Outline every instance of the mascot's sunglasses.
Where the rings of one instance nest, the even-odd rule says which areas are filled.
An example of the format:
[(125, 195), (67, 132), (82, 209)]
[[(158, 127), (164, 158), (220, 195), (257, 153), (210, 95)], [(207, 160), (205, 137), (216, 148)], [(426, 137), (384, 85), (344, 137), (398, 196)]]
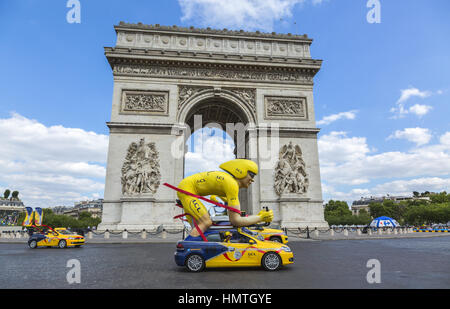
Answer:
[(253, 179), (256, 174), (250, 171), (248, 171), (249, 176)]

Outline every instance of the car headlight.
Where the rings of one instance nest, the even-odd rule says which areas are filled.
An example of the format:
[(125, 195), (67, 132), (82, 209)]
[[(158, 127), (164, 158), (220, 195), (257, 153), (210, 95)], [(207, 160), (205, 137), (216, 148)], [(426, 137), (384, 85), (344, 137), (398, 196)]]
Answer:
[(289, 247), (285, 246), (284, 245), (281, 249), (286, 252), (291, 252), (291, 249)]

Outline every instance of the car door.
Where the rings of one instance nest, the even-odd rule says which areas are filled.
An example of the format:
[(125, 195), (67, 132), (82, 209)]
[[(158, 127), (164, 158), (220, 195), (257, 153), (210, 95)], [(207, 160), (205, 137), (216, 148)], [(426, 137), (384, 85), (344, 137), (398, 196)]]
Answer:
[(48, 233), (46, 235), (47, 239), (46, 240), (46, 245), (51, 246), (57, 246), (59, 241), (58, 234), (58, 233), (50, 231), (48, 231)]
[(238, 232), (234, 232), (233, 237), (227, 245), (229, 250), (223, 254), (225, 258), (231, 266), (255, 266), (259, 265), (258, 253), (257, 249), (255, 245), (251, 243), (251, 238)]

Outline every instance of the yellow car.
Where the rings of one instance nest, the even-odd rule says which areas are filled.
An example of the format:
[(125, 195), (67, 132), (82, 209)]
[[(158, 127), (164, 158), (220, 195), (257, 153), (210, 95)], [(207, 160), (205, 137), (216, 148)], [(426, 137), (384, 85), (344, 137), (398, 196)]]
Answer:
[[(277, 242), (284, 244), (288, 244), (288, 237), (284, 231), (280, 229), (266, 228), (267, 224), (256, 224), (248, 227), (248, 229), (257, 233), (265, 240)], [(213, 222), (213, 230), (214, 228), (218, 229), (228, 227), (232, 227), (228, 217), (229, 216), (221, 215), (218, 216), (214, 214), (211, 218)]]
[(250, 266), (262, 267), (266, 270), (273, 271), (280, 269), (284, 265), (292, 264), (294, 261), (294, 255), (290, 248), (286, 245), (275, 242), (259, 240), (257, 233), (251, 231), (246, 228), (239, 228), (237, 229), (215, 230), (209, 230), (205, 232), (206, 241), (179, 241), (177, 244), (177, 250), (175, 253), (175, 261), (178, 266), (186, 266), (189, 271), (194, 272), (198, 272), (210, 267), (252, 267)]
[(72, 247), (79, 247), (85, 244), (85, 238), (72, 232), (64, 228), (57, 228), (53, 229), (47, 226), (46, 229), (42, 229), (40, 232), (32, 234), (29, 239), (28, 242), (29, 247), (33, 249), (39, 247), (57, 247), (61, 248)]
[(287, 244), (288, 242), (288, 237), (284, 231), (279, 229), (275, 229), (267, 228), (263, 226), (259, 225), (255, 225), (257, 226), (253, 226), (249, 227), (249, 230), (256, 232), (264, 238), (264, 240), (265, 240), (282, 243), (283, 244)]

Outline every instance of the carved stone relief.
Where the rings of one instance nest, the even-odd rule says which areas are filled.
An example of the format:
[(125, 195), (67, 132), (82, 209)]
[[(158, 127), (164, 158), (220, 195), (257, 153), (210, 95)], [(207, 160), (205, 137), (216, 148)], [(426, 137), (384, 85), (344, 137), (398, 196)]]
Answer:
[(265, 119), (284, 118), (294, 118), (308, 120), (306, 98), (302, 97), (283, 97), (265, 96)]
[(179, 95), (178, 106), (178, 110), (192, 97), (199, 92), (206, 89), (210, 89), (207, 87), (203, 87), (189, 86), (181, 85), (183, 86), (179, 86)]
[(155, 194), (160, 184), (161, 176), (160, 172), (159, 155), (154, 142), (146, 143), (144, 137), (138, 142), (140, 143), (133, 142), (129, 145), (125, 159), (122, 168), (122, 175), (121, 179), (122, 189), (122, 194), (127, 195), (133, 195), (147, 193)]
[[(243, 101), (249, 106), (252, 111), (256, 113), (256, 89), (252, 88), (253, 89), (247, 88), (221, 88), (221, 91), (228, 91), (239, 97)], [(179, 86), (179, 91), (178, 110), (180, 110), (183, 105), (190, 99), (200, 92), (208, 89), (210, 90), (214, 88), (212, 87), (191, 86), (185, 85)]]
[(274, 188), (277, 195), (296, 193), (297, 194), (303, 194), (307, 192), (309, 184), (309, 178), (306, 172), (306, 166), (302, 156), (302, 151), (298, 145), (293, 146), (291, 141), (288, 145), (284, 145), (280, 150), (279, 155), (279, 160), (275, 168), (274, 184)]
[(249, 70), (249, 68), (236, 69), (232, 68), (224, 68), (208, 67), (204, 68), (184, 67), (180, 64), (176, 66), (152, 65), (115, 64), (113, 68), (114, 75), (157, 77), (199, 79), (209, 79), (222, 80), (245, 81), (270, 82), (300, 83), (309, 85), (313, 85), (313, 72), (286, 71), (272, 72), (268, 72), (256, 70)]
[(252, 110), (252, 111), (256, 113), (256, 89), (238, 88), (224, 88), (224, 90), (228, 90), (233, 92), (235, 94), (249, 106)]
[(168, 92), (160, 91), (143, 91), (123, 90), (122, 96), (121, 113), (128, 114), (157, 114), (168, 115)]

